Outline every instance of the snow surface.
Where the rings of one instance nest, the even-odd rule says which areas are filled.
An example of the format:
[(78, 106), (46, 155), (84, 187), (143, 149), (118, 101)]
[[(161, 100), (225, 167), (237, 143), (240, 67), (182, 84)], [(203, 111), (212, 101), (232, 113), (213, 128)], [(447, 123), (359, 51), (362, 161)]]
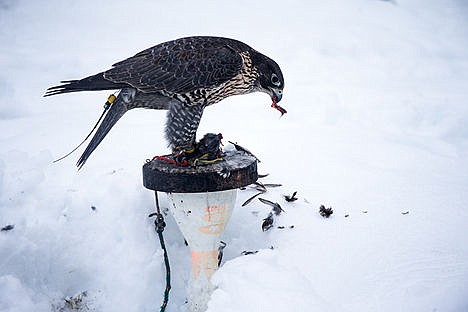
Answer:
[[(242, 208), (241, 204), (257, 191), (250, 189), (239, 192), (237, 205), (225, 236), (227, 244), (223, 265), (213, 278), (216, 288), (207, 311), (468, 311), (468, 3), (463, 0), (430, 1), (426, 0), (272, 1), (114, 1), (1, 0), (0, 9), (0, 226), (15, 225), (13, 230), (0, 232), (0, 311), (72, 311), (66, 300), (84, 294), (79, 311), (158, 311), (165, 281), (162, 254), (148, 214), (154, 210), (153, 193), (142, 188), (141, 167), (145, 159), (168, 151), (163, 138), (164, 112), (137, 110), (128, 113), (110, 133), (79, 173), (74, 166), (80, 152), (58, 163), (51, 162), (72, 149), (86, 135), (100, 113), (108, 92), (85, 93), (42, 98), (45, 89), (63, 80), (80, 78), (108, 68), (111, 64), (157, 43), (189, 35), (217, 35), (238, 38), (275, 59), (284, 71), (286, 86), (282, 104), (289, 112), (281, 119), (264, 93), (230, 98), (206, 110), (198, 134), (222, 132), (226, 140), (236, 141), (254, 152), (261, 159), (260, 172), (271, 174), (262, 182), (283, 184), (282, 188), (271, 188), (262, 197), (279, 202), (285, 211), (274, 224), (295, 227), (262, 232), (260, 225), (271, 209), (257, 200)], [(186, 285), (189, 275), (189, 252), (173, 220), (168, 216), (165, 234), (171, 260), (173, 285), (167, 312), (185, 311)], [(329, 219), (322, 218), (317, 211), (322, 204), (335, 210)], [(298, 191), (299, 201), (287, 204), (281, 195)], [(242, 251), (257, 251), (256, 255), (241, 255)], [(162, 206), (167, 206), (167, 199), (162, 195)]]

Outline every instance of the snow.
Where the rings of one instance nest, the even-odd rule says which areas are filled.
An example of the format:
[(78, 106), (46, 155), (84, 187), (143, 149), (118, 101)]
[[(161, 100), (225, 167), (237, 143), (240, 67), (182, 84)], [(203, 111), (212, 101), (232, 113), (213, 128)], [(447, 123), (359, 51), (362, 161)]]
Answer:
[[(154, 209), (154, 194), (142, 187), (141, 167), (146, 158), (168, 152), (163, 138), (164, 112), (136, 110), (125, 115), (78, 173), (74, 166), (81, 150), (61, 162), (51, 163), (80, 143), (99, 115), (109, 92), (84, 93), (42, 98), (46, 88), (63, 80), (80, 78), (108, 68), (111, 64), (157, 43), (189, 35), (218, 35), (240, 39), (275, 59), (284, 71), (286, 86), (282, 104), (289, 112), (280, 118), (264, 94), (232, 97), (206, 110), (198, 133), (215, 132), (248, 148), (260, 158), (259, 172), (271, 174), (261, 182), (284, 184), (279, 188), (271, 188), (262, 197), (280, 203), (285, 212), (275, 219), (275, 228), (263, 233), (260, 225), (271, 209), (256, 199), (244, 208), (240, 205), (257, 191), (250, 189), (239, 191), (236, 207), (225, 234), (224, 262), (212, 280), (217, 287), (208, 305), (208, 311), (468, 311), (468, 125), (468, 6), (464, 0), (428, 1), (417, 0), (283, 1), (202, 1), (190, 2), (122, 1), (0, 1), (0, 228), (12, 223), (14, 230), (0, 232), (0, 311), (72, 311), (65, 299), (84, 294), (80, 311), (158, 311), (165, 285), (162, 255), (149, 215)], [(171, 262), (173, 286), (167, 312), (185, 311), (190, 254), (173, 219), (168, 215), (165, 236)], [(317, 211), (322, 204), (335, 210), (329, 219), (322, 218)], [(298, 201), (286, 203), (282, 195), (298, 191)], [(168, 206), (167, 198), (161, 195), (161, 206)], [(258, 251), (252, 255), (241, 255), (243, 251)]]

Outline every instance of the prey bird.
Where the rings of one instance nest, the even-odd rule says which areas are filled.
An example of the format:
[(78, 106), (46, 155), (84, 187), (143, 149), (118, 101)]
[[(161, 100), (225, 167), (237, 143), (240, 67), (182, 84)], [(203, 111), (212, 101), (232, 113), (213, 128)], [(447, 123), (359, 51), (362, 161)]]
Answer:
[(62, 81), (60, 85), (49, 88), (44, 96), (83, 91), (120, 90), (86, 149), (76, 164), (80, 169), (92, 153), (119, 119), (130, 109), (137, 108), (164, 109), (168, 111), (165, 130), (166, 138), (174, 154), (192, 150), (195, 143), (197, 129), (205, 107), (217, 103), (230, 96), (245, 94), (258, 91), (267, 93), (273, 101), (272, 106), (283, 114), (287, 111), (278, 105), (283, 93), (284, 81), (282, 71), (276, 62), (242, 42), (229, 38), (201, 36), (183, 38), (162, 43), (138, 53), (134, 56), (114, 64), (109, 70), (78, 80)]

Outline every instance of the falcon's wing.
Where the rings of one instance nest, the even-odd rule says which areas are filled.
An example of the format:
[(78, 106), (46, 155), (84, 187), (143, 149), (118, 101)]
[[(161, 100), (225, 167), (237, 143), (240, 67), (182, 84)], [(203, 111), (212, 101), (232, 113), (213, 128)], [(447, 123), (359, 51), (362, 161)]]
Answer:
[(197, 89), (218, 85), (229, 80), (239, 72), (242, 66), (242, 58), (236, 50), (229, 46), (229, 42), (199, 38), (196, 40), (181, 39), (164, 43), (143, 51), (130, 58), (114, 64), (112, 69), (104, 72), (105, 79), (118, 83), (127, 83), (144, 92), (151, 92), (164, 90), (170, 93), (183, 93)]

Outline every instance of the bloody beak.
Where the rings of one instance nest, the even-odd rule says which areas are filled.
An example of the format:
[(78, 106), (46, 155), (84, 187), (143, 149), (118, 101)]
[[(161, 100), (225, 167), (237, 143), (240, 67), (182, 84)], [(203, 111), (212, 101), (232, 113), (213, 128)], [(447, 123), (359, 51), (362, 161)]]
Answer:
[(271, 106), (272, 107), (278, 110), (281, 114), (281, 116), (288, 112), (283, 108), (277, 104), (281, 99), (282, 97), (282, 90), (276, 89), (270, 89), (273, 91), (272, 100), (273, 102)]

